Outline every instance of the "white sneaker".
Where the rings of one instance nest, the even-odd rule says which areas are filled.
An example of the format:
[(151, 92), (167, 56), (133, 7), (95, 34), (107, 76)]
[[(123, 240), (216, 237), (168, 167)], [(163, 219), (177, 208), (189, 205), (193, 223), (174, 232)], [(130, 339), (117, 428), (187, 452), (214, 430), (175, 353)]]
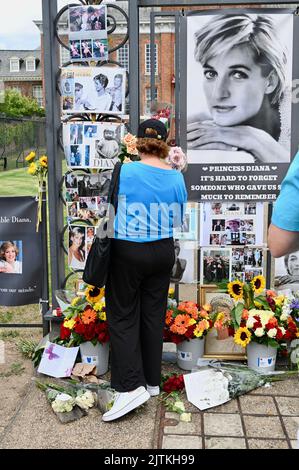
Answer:
[(158, 386), (154, 386), (146, 385), (147, 390), (151, 397), (152, 396), (158, 396), (160, 393), (160, 387)]
[(141, 386), (131, 392), (119, 392), (116, 396), (114, 403), (111, 409), (105, 413), (104, 413), (102, 417), (103, 421), (111, 421), (119, 418), (146, 402), (150, 397), (150, 395), (143, 386)]

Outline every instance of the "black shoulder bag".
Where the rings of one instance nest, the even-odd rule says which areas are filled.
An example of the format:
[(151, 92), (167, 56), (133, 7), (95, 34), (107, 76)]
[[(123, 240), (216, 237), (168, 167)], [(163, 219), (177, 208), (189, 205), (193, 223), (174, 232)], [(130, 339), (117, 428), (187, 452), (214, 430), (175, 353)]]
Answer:
[[(113, 222), (111, 211), (116, 215), (117, 207), (120, 173), (122, 164), (119, 161), (114, 168), (109, 188), (108, 197), (108, 217), (104, 218), (101, 225), (99, 226), (98, 230), (105, 231), (105, 236), (99, 238), (96, 234), (95, 236), (87, 258), (83, 274), (83, 280), (88, 284), (100, 288), (105, 285), (108, 273), (110, 260), (111, 240), (111, 236), (113, 236), (113, 224), (110, 223)], [(107, 229), (110, 224), (110, 233)], [(114, 211), (112, 211), (112, 206), (114, 207)]]

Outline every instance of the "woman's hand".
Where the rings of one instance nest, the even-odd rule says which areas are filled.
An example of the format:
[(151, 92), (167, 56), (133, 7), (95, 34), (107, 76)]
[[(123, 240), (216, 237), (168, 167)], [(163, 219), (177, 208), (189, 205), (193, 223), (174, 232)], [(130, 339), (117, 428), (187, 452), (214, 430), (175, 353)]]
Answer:
[(10, 265), (7, 261), (4, 266), (3, 264), (0, 268), (0, 272), (5, 273), (14, 273), (15, 271), (14, 272), (14, 268), (11, 264)]
[(189, 149), (197, 149), (202, 150), (206, 149), (213, 150), (243, 150), (250, 153), (262, 163), (289, 162), (289, 156), (288, 151), (266, 132), (260, 129), (249, 126), (237, 126), (225, 127), (219, 126), (211, 121), (204, 121), (202, 122), (196, 122), (188, 125), (187, 130), (187, 140)]

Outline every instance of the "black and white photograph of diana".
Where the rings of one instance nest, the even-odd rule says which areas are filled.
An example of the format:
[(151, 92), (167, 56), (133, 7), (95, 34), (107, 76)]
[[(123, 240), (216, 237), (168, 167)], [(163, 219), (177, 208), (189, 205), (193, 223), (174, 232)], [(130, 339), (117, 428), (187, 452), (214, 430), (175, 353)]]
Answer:
[(292, 253), (274, 260), (275, 268), (274, 289), (288, 293), (299, 291), (299, 251), (297, 251)]
[(197, 283), (197, 247), (196, 242), (190, 241), (174, 240), (175, 256), (175, 262), (172, 269), (171, 276), (171, 282), (176, 283)]
[(229, 13), (187, 16), (187, 143), (189, 163), (286, 163), (290, 162), (291, 126), (292, 57), (293, 51), (293, 13), (280, 14), (272, 13), (267, 14), (261, 13)]

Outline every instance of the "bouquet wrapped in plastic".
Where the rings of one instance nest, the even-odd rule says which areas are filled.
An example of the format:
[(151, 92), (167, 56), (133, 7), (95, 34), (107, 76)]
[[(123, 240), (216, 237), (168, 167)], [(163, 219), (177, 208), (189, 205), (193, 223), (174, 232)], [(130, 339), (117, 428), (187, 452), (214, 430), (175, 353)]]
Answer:
[(223, 404), (232, 399), (249, 392), (268, 383), (285, 379), (295, 375), (299, 376), (297, 371), (278, 371), (267, 374), (262, 374), (244, 365), (239, 365), (230, 363), (216, 362), (209, 362), (207, 367), (202, 368), (193, 373), (184, 375), (184, 379), (187, 397), (190, 402), (201, 410), (203, 410)]

